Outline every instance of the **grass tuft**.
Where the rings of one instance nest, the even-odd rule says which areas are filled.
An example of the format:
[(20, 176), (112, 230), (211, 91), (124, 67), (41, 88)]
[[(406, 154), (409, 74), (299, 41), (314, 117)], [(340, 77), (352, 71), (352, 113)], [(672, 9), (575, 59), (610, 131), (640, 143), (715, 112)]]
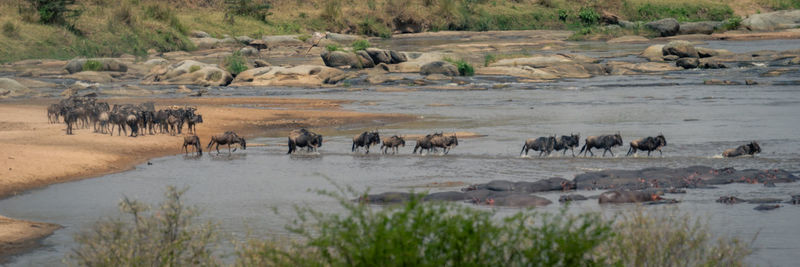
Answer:
[[(235, 76), (244, 71), (248, 69), (245, 58), (239, 51), (235, 51), (231, 55), (226, 57), (223, 64), (228, 71), (234, 76)], [(220, 77), (215, 79), (213, 77), (212, 80), (219, 80)]]
[(103, 65), (101, 62), (94, 60), (88, 60), (83, 64), (82, 69), (84, 71), (100, 71), (103, 69)]
[(354, 51), (364, 50), (370, 47), (371, 45), (368, 40), (362, 39), (361, 39), (353, 42), (351, 46), (352, 46), (353, 51)]

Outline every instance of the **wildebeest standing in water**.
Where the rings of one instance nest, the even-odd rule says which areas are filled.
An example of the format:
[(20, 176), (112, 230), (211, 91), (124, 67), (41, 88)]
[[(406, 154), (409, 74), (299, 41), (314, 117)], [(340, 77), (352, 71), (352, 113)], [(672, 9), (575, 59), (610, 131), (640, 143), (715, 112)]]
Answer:
[(372, 131), (370, 132), (364, 132), (358, 135), (353, 138), (353, 142), (351, 152), (355, 152), (359, 147), (365, 147), (367, 155), (369, 151), (370, 146), (380, 144), (380, 137), (378, 131)]
[(418, 147), (420, 150), (419, 154), (422, 154), (422, 149), (428, 150), (429, 153), (432, 148), (433, 148), (433, 144), (431, 142), (433, 138), (443, 136), (443, 133), (432, 133), (434, 134), (429, 134), (425, 136), (420, 137), (416, 139), (416, 144), (412, 154), (416, 154)]
[(458, 139), (455, 133), (450, 136), (445, 136), (441, 135), (433, 137), (430, 141), (434, 153), (436, 153), (436, 148), (442, 148), (444, 154), (448, 154), (450, 149), (458, 145)]
[(194, 147), (195, 152), (199, 154), (199, 155), (203, 155), (202, 154), (201, 144), (198, 136), (194, 135), (190, 136), (184, 136), (183, 150), (184, 150), (187, 155), (188, 153), (188, 148), (186, 147), (190, 146)]
[(630, 142), (630, 147), (627, 156), (637, 153), (637, 150), (648, 151), (647, 155), (650, 156), (651, 152), (657, 150), (663, 156), (661, 148), (667, 145), (665, 137), (661, 134), (657, 135), (659, 136), (653, 137), (648, 137), (636, 140)]
[(740, 156), (747, 155), (755, 156), (755, 154), (760, 153), (761, 149), (759, 145), (756, 141), (752, 141), (750, 144), (742, 145), (736, 148), (728, 149), (723, 152), (722, 157), (736, 157)]
[(323, 136), (309, 131), (304, 128), (300, 129), (291, 131), (288, 138), (288, 143), (289, 149), (287, 154), (297, 151), (297, 147), (307, 147), (307, 152), (316, 151), (317, 148), (322, 146)]
[(567, 149), (571, 150), (573, 157), (575, 156), (574, 149), (579, 146), (580, 134), (572, 134), (572, 133), (568, 136), (564, 135), (556, 139), (553, 149), (555, 151), (563, 150), (562, 156), (565, 155)]
[(400, 137), (396, 135), (394, 135), (394, 136), (382, 139), (382, 143), (381, 148), (383, 150), (383, 154), (387, 154), (388, 149), (392, 147), (393, 153), (393, 154), (397, 153), (399, 149), (400, 146), (404, 147), (405, 145), (405, 141), (403, 137)]
[(594, 136), (590, 136), (586, 138), (584, 145), (579, 153), (584, 153), (584, 156), (586, 156), (586, 152), (590, 153), (593, 156), (592, 148), (600, 148), (604, 149), (603, 157), (605, 156), (606, 152), (610, 152), (613, 158), (614, 154), (611, 150), (614, 146), (622, 146), (623, 142), (620, 133), (617, 133), (613, 135)]
[(219, 145), (227, 145), (230, 153), (231, 153), (231, 144), (236, 144), (238, 143), (243, 150), (246, 150), (246, 142), (244, 138), (240, 137), (234, 132), (228, 131), (222, 135), (212, 136), (211, 140), (207, 146), (207, 149), (210, 149), (213, 144), (216, 144), (216, 150), (219, 155), (219, 151), (218, 149)]
[(535, 139), (531, 138), (532, 139), (527, 139), (523, 146), (521, 151), (520, 156), (524, 155), (528, 155), (529, 150), (540, 151), (540, 158), (544, 152), (546, 155), (550, 155), (554, 148), (556, 141), (555, 136), (550, 136), (548, 137), (540, 137)]

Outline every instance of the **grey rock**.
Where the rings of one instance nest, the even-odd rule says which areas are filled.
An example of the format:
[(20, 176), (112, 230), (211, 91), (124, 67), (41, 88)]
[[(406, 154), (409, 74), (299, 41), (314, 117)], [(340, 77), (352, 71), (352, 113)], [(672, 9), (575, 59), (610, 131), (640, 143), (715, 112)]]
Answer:
[(668, 18), (650, 22), (645, 24), (646, 27), (655, 31), (659, 33), (661, 37), (675, 36), (679, 31), (680, 25), (676, 19), (672, 18)]
[(723, 25), (723, 23), (718, 21), (701, 21), (699, 22), (691, 22), (681, 23), (679, 29), (679, 34), (711, 34)]
[(676, 65), (685, 69), (693, 69), (698, 67), (700, 63), (699, 59), (697, 58), (690, 58), (686, 57), (688, 58), (682, 58), (676, 61)]
[(676, 40), (668, 43), (662, 48), (662, 52), (664, 56), (671, 55), (675, 55), (681, 58), (688, 57), (695, 58), (699, 58), (699, 55), (697, 51), (691, 43), (687, 41), (681, 40)]
[(444, 61), (434, 61), (425, 64), (420, 67), (420, 74), (423, 75), (438, 74), (442, 74), (448, 76), (459, 76), (458, 68), (454, 65), (448, 62)]
[(751, 15), (742, 21), (742, 26), (753, 31), (773, 31), (800, 27), (800, 10), (784, 10), (780, 11)]

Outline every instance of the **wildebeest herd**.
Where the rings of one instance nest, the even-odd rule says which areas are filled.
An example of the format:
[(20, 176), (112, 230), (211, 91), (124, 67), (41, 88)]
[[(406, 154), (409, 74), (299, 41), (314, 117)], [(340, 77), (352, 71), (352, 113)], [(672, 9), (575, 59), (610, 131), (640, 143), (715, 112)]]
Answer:
[[(94, 132), (113, 135), (115, 126), (119, 136), (123, 131), (128, 136), (134, 137), (141, 135), (160, 133), (167, 133), (171, 135), (182, 134), (183, 125), (187, 125), (187, 132), (196, 134), (195, 125), (203, 122), (202, 115), (196, 113), (197, 108), (186, 106), (173, 106), (156, 111), (153, 101), (139, 104), (115, 104), (111, 106), (105, 102), (97, 102), (95, 98), (87, 97), (70, 97), (48, 107), (47, 111), (49, 123), (59, 123), (62, 119), (66, 126), (66, 134), (71, 135), (75, 127), (88, 128), (93, 126)], [(540, 156), (548, 156), (554, 151), (563, 151), (562, 157), (569, 149), (575, 157), (574, 149), (580, 145), (580, 134), (571, 134), (558, 137), (554, 135), (528, 139), (523, 144), (520, 156), (527, 156), (530, 150), (538, 151)], [(400, 147), (405, 147), (405, 137), (395, 135), (381, 140), (379, 131), (366, 131), (352, 138), (351, 152), (355, 152), (363, 147), (367, 154), (372, 146), (380, 145), (385, 155), (391, 148), (393, 154), (398, 153)], [(436, 152), (440, 148), (443, 154), (448, 154), (452, 148), (459, 144), (456, 134), (446, 135), (442, 132), (437, 132), (418, 137), (412, 153)], [(298, 148), (306, 148), (306, 152), (314, 152), (322, 146), (323, 136), (303, 128), (291, 131), (288, 137), (288, 154), (298, 151)], [(587, 136), (578, 154), (595, 156), (591, 149), (603, 149), (603, 157), (608, 153), (614, 156), (612, 147), (623, 146), (622, 136), (618, 133), (609, 135)], [(638, 154), (638, 151), (647, 151), (648, 157), (654, 150), (663, 155), (662, 148), (668, 144), (662, 133), (654, 137), (646, 137), (630, 142), (627, 156)], [(230, 154), (232, 144), (238, 144), (240, 148), (246, 149), (246, 140), (234, 132), (228, 131), (221, 135), (212, 136), (207, 149), (216, 144), (216, 149), (219, 154), (219, 145), (227, 145)], [(761, 149), (758, 143), (754, 141), (748, 144), (726, 150), (722, 153), (722, 157), (735, 157), (760, 153)], [(187, 153), (189, 145), (202, 156), (200, 140), (196, 135), (184, 136), (183, 150)]]
[(147, 102), (139, 104), (115, 104), (110, 106), (107, 102), (98, 102), (94, 97), (70, 97), (48, 107), (47, 111), (49, 123), (58, 123), (62, 121), (66, 124), (66, 134), (71, 135), (74, 128), (93, 128), (94, 132), (113, 135), (115, 127), (119, 136), (124, 132), (126, 136), (135, 137), (141, 135), (161, 133), (168, 133), (172, 135), (183, 133), (183, 126), (187, 124), (187, 130), (191, 133), (195, 133), (195, 125), (203, 122), (202, 115), (196, 113), (196, 108), (187, 106), (182, 107), (174, 106), (164, 109), (156, 110), (153, 102)]

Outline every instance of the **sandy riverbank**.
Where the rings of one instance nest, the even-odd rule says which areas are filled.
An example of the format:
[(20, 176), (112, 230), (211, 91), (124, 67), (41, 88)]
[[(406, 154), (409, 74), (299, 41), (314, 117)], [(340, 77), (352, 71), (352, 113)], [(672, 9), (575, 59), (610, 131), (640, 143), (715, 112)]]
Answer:
[[(47, 122), (46, 107), (56, 100), (30, 100), (19, 102), (9, 102), (0, 104), (0, 160), (0, 199), (52, 184), (99, 176), (127, 170), (151, 158), (181, 153), (182, 136), (171, 136), (164, 134), (142, 136), (135, 138), (95, 133), (90, 129), (76, 130), (74, 135), (65, 135), (63, 124), (51, 124)], [(261, 136), (282, 136), (292, 129), (302, 127), (321, 129), (350, 125), (371, 125), (413, 120), (413, 116), (394, 114), (371, 114), (342, 110), (339, 105), (344, 101), (324, 100), (267, 98), (249, 97), (245, 98), (209, 98), (153, 99), (157, 108), (172, 105), (193, 105), (204, 118), (204, 123), (197, 126), (197, 133), (202, 142), (208, 142), (210, 136), (232, 130), (246, 137)], [(24, 221), (0, 216), (0, 260), (9, 253), (15, 253), (35, 245), (37, 240), (47, 236), (57, 229), (57, 225)], [(110, 103), (139, 103), (151, 100), (143, 99), (111, 99)]]

